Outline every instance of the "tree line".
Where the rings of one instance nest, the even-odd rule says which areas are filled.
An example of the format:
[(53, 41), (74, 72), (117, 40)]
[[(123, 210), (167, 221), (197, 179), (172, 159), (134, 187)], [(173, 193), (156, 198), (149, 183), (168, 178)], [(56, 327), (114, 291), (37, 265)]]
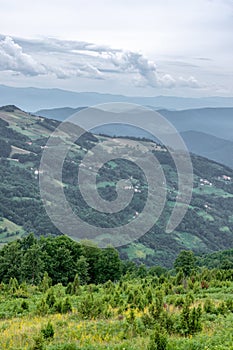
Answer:
[[(168, 274), (181, 273), (184, 277), (189, 276), (195, 271), (202, 268), (204, 261), (208, 262), (210, 269), (212, 260), (213, 268), (219, 267), (227, 271), (233, 267), (233, 251), (215, 253), (206, 257), (196, 257), (192, 251), (181, 251), (176, 258), (174, 264), (174, 269), (169, 271), (161, 266), (146, 267), (144, 264), (136, 265), (133, 261), (121, 260), (119, 253), (116, 249), (110, 246), (104, 249), (102, 249), (90, 242), (76, 242), (64, 235), (54, 237), (52, 236), (36, 238), (32, 233), (27, 236), (7, 244), (0, 250), (0, 282), (8, 283), (13, 277), (20, 283), (25, 282), (31, 284), (38, 285), (43, 280), (43, 276), (47, 273), (53, 284), (61, 283), (66, 286), (75, 279), (77, 274), (81, 284), (100, 284), (110, 281), (117, 281), (124, 275), (128, 275), (135, 278), (145, 278), (148, 276), (167, 276)], [(215, 265), (217, 260), (220, 260), (219, 266)], [(226, 257), (225, 264), (223, 258)]]

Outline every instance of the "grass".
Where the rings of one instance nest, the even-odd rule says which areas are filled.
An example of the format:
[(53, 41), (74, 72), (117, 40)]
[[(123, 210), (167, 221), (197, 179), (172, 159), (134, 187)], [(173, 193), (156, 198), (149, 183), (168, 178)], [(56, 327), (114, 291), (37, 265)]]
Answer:
[(22, 227), (9, 220), (5, 218), (4, 219), (0, 221), (0, 229), (6, 229), (6, 231), (0, 233), (0, 247), (4, 244), (12, 241), (16, 239), (21, 238), (24, 233), (24, 231)]
[[(182, 281), (178, 286), (176, 282), (176, 277), (169, 277), (169, 281), (161, 279), (161, 283), (157, 277), (124, 279), (115, 283), (108, 282), (103, 285), (80, 286), (78, 294), (69, 296), (73, 311), (61, 314), (52, 308), (43, 314), (38, 306), (44, 298), (45, 301), (49, 291), (42, 292), (39, 287), (27, 285), (20, 286), (16, 291), (12, 291), (9, 285), (0, 284), (0, 350), (37, 350), (43, 348), (35, 347), (35, 338), (41, 337), (41, 329), (45, 328), (49, 320), (52, 325), (55, 336), (43, 341), (44, 350), (137, 350), (146, 349), (154, 326), (148, 326), (148, 317), (150, 313), (150, 302), (138, 310), (137, 301), (128, 301), (129, 294), (133, 292), (134, 298), (139, 296), (145, 301), (150, 288), (154, 302), (159, 291), (163, 291), (164, 297), (162, 303), (166, 303), (166, 311), (161, 311), (177, 320), (174, 324), (178, 324), (182, 309), (176, 301), (192, 295), (191, 309), (200, 305), (202, 310), (202, 330), (192, 335), (185, 337), (178, 332), (172, 332), (168, 337), (168, 346), (166, 350), (233, 350), (233, 334), (232, 330), (233, 318), (233, 310), (219, 311), (222, 302), (229, 300), (233, 301), (233, 281), (227, 280), (215, 280), (210, 271), (209, 276), (204, 271), (202, 275), (196, 275), (195, 282), (190, 277), (187, 281), (187, 285), (185, 289)], [(59, 284), (52, 287), (56, 302), (63, 301), (67, 296), (64, 286)], [(210, 300), (214, 308), (212, 312), (206, 312), (204, 307), (206, 300)], [(210, 286), (206, 289), (200, 288), (204, 273)], [(96, 315), (91, 312), (99, 307), (102, 311)], [(27, 304), (27, 308), (22, 308), (22, 303)], [(155, 322), (159, 322), (156, 318)]]
[(196, 249), (201, 247), (205, 248), (206, 247), (204, 242), (198, 237), (191, 234), (187, 232), (180, 232), (176, 231), (174, 237), (176, 240), (184, 245), (186, 249), (191, 249), (189, 250)]
[(147, 255), (154, 255), (155, 253), (153, 249), (147, 247), (140, 243), (132, 243), (130, 246), (122, 250), (126, 252), (129, 259), (144, 258), (146, 258)]
[(98, 182), (97, 184), (97, 188), (104, 188), (108, 186), (112, 187), (116, 186), (115, 182), (109, 181), (105, 181), (101, 182)]
[(224, 227), (220, 227), (219, 230), (219, 231), (224, 232), (231, 232), (230, 228), (227, 226), (222, 226)]
[(214, 217), (208, 213), (207, 213), (204, 211), (199, 210), (198, 212), (197, 210), (197, 214), (203, 218), (208, 221), (214, 221)]
[(11, 233), (16, 231), (20, 231), (22, 228), (22, 227), (5, 218), (1, 221), (0, 222), (0, 228), (4, 228), (6, 227), (8, 232)]
[(219, 188), (217, 188), (213, 186), (200, 186), (202, 187), (197, 187), (193, 189), (193, 192), (196, 194), (200, 194), (213, 195), (225, 198), (233, 198), (233, 194), (227, 192)]
[(21, 148), (19, 148), (15, 146), (11, 146), (12, 149), (11, 153), (11, 157), (12, 155), (17, 153), (18, 154), (30, 154), (30, 151), (25, 150)]
[[(36, 306), (43, 296), (43, 293), (38, 291), (37, 287), (29, 287), (27, 299), (18, 298), (8, 295), (1, 294), (0, 299), (0, 350), (35, 350), (35, 338), (39, 336), (42, 328), (50, 321), (53, 327), (55, 333), (53, 338), (44, 342), (44, 350), (81, 350), (101, 350), (105, 349), (120, 350), (137, 350), (146, 349), (151, 331), (146, 329), (140, 321), (144, 311), (134, 310), (135, 320), (133, 325), (128, 321), (131, 313), (130, 309), (121, 312), (123, 317), (119, 318), (119, 307), (108, 307), (111, 312), (110, 317), (89, 318), (85, 319), (80, 316), (79, 307), (79, 302), (83, 295), (72, 297), (73, 311), (67, 314), (55, 313), (43, 315), (36, 314)], [(232, 331), (233, 317), (233, 313), (228, 312), (225, 314), (203, 314), (203, 328), (201, 332), (195, 335), (186, 338), (179, 335), (173, 334), (169, 336), (168, 350), (233, 350), (233, 336)], [(232, 298), (232, 293), (233, 283), (228, 281), (228, 286), (222, 294), (223, 285), (219, 287), (219, 292), (213, 287), (208, 290), (200, 291), (195, 296), (195, 300), (193, 305), (204, 305), (206, 298), (210, 298), (215, 306), (219, 306), (221, 302), (227, 298)], [(168, 304), (172, 297), (173, 301), (169, 308), (170, 312), (175, 315), (179, 315), (180, 311), (179, 307), (174, 307), (173, 304), (177, 298), (185, 297), (185, 294), (181, 295), (169, 295), (164, 299)], [(64, 297), (65, 293), (64, 287), (58, 285), (54, 289), (57, 296)], [(137, 280), (131, 281), (133, 290), (141, 289), (143, 281)], [(29, 305), (29, 311), (20, 311), (20, 305), (25, 299)], [(104, 294), (104, 288), (99, 285), (97, 293), (95, 292), (96, 297)], [(118, 290), (119, 286), (117, 284), (111, 288)], [(83, 291), (89, 289), (84, 287)]]

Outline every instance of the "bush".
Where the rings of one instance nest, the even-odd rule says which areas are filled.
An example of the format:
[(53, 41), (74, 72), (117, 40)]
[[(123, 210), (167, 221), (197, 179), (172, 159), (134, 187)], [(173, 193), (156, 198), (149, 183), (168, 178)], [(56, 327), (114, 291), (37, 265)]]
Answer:
[(67, 297), (62, 305), (62, 310), (61, 308), (62, 313), (65, 313), (72, 312), (72, 306), (69, 298)]
[(22, 300), (21, 306), (22, 310), (28, 310), (29, 308), (28, 302), (24, 300), (23, 302)]
[(41, 329), (41, 333), (44, 339), (49, 339), (54, 337), (54, 330), (52, 325), (50, 321), (49, 321), (45, 327)]
[(42, 336), (42, 335), (39, 336), (34, 338), (34, 344), (31, 349), (32, 350), (43, 350), (45, 349), (44, 344), (44, 340)]
[(213, 302), (209, 299), (207, 299), (204, 304), (204, 311), (207, 313), (213, 314), (216, 313), (216, 310)]
[(159, 330), (157, 327), (152, 335), (151, 335), (149, 344), (147, 348), (147, 350), (166, 350), (168, 346), (168, 341), (166, 332), (162, 329), (163, 330)]
[(64, 344), (54, 345), (49, 347), (48, 350), (80, 350), (80, 348), (74, 343), (66, 343), (68, 344)]

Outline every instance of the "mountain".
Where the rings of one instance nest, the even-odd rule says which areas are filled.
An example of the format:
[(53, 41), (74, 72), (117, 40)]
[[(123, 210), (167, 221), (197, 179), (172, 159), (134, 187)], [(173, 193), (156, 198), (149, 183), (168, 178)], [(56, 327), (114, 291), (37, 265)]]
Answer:
[[(165, 233), (166, 226), (175, 203), (178, 189), (176, 169), (167, 149), (156, 145), (155, 143), (143, 140), (143, 144), (153, 152), (163, 169), (166, 179), (167, 201), (159, 221), (144, 235), (138, 240), (119, 249), (122, 258), (143, 262), (149, 265), (158, 264), (170, 267), (179, 251), (183, 249), (191, 249), (199, 253), (208, 253), (233, 247), (233, 170), (225, 166), (201, 157), (193, 155), (192, 160), (194, 172), (194, 183), (193, 196), (188, 210), (182, 222), (173, 233)], [(128, 223), (143, 210), (147, 196), (147, 185), (145, 177), (138, 167), (130, 162), (119, 159), (114, 159), (113, 146), (121, 148), (122, 152), (131, 152), (141, 157), (139, 141), (104, 137), (86, 133), (79, 141), (73, 145), (64, 162), (63, 171), (64, 192), (74, 213), (90, 224), (101, 227), (113, 227)], [(50, 234), (55, 235), (60, 234), (59, 230), (52, 224), (45, 210), (40, 196), (38, 174), (40, 160), (48, 138), (52, 131), (59, 125), (58, 121), (36, 116), (26, 113), (14, 106), (8, 106), (0, 108), (0, 239), (1, 245), (33, 231), (37, 236)], [(79, 166), (84, 155), (97, 143), (101, 147), (100, 153), (107, 151), (113, 154), (113, 159), (102, 167), (96, 180), (98, 191), (103, 198), (107, 200), (116, 199), (115, 184), (122, 178), (131, 178), (134, 194), (132, 200), (125, 210), (112, 214), (97, 212), (85, 203), (81, 194), (77, 177)], [(92, 189), (92, 185), (87, 182), (85, 186)]]
[(233, 169), (233, 142), (219, 138), (215, 136), (201, 132), (195, 131), (189, 131), (181, 132), (181, 135), (189, 151), (196, 154), (218, 162), (227, 165)]
[(63, 121), (75, 113), (77, 113), (87, 107), (81, 107), (75, 108), (67, 107), (63, 107), (63, 108), (45, 109), (40, 110), (34, 113), (34, 114), (38, 116), (42, 116), (46, 118), (60, 120), (58, 121)]
[[(187, 110), (177, 111), (159, 110), (159, 113), (172, 123), (181, 134), (190, 152), (197, 154), (226, 165), (233, 168), (233, 137), (232, 133), (233, 127), (233, 108), (204, 108), (202, 109)], [(112, 136), (129, 136), (151, 138), (151, 136), (145, 131), (129, 125), (117, 124), (106, 124), (93, 129), (93, 132)], [(62, 109), (41, 110), (35, 113), (48, 118), (52, 118), (60, 120), (64, 120), (73, 114), (79, 112), (82, 108), (60, 108)], [(135, 122), (140, 115), (135, 114)], [(152, 139), (156, 141), (153, 137)]]
[[(210, 108), (192, 109), (177, 111), (171, 111), (164, 109), (157, 111), (174, 125), (179, 132), (190, 131), (190, 130), (195, 131), (202, 132), (213, 135), (220, 138), (233, 141), (233, 136), (232, 132), (233, 126), (233, 108)], [(43, 116), (47, 118), (52, 118), (60, 120), (64, 120), (73, 114), (78, 112), (83, 108), (72, 108), (66, 107), (64, 108), (39, 110), (35, 114), (39, 116)], [(116, 136), (125, 136), (124, 131), (124, 127), (122, 124), (122, 130), (118, 129)], [(107, 130), (113, 134), (114, 130), (110, 128)], [(140, 117), (135, 114), (135, 117), (141, 118)], [(130, 134), (130, 136), (136, 136), (131, 134)], [(102, 131), (105, 132), (104, 128)]]
[(161, 110), (159, 112), (176, 127), (179, 132), (194, 130), (193, 131), (203, 132), (224, 139), (233, 141), (233, 136), (232, 132), (233, 124), (233, 108), (224, 108), (212, 108), (192, 109), (179, 111), (175, 111)]
[(92, 106), (97, 104), (113, 102), (125, 102), (138, 104), (146, 106), (151, 106), (157, 109), (165, 108), (166, 109), (184, 109), (208, 107), (233, 107), (233, 97), (221, 97), (193, 98), (189, 98), (170, 96), (156, 96), (152, 97), (130, 96), (116, 95), (103, 93), (87, 92), (76, 92), (58, 89), (47, 89), (30, 87), (26, 88), (13, 87), (2, 85), (0, 85), (0, 105), (14, 104), (27, 111), (36, 111), (41, 109), (62, 108), (66, 106), (74, 108), (85, 106)]

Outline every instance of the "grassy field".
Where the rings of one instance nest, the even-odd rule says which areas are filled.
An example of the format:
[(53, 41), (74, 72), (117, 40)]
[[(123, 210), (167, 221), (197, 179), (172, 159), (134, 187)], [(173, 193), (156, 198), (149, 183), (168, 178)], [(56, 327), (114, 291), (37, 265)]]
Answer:
[[(107, 282), (103, 285), (94, 285), (76, 286), (76, 291), (71, 293), (73, 286), (64, 287), (60, 284), (49, 288), (42, 283), (39, 287), (24, 284), (18, 285), (13, 279), (7, 284), (1, 284), (0, 301), (0, 350), (34, 350), (38, 349), (55, 350), (77, 350), (81, 349), (90, 350), (98, 349), (129, 350), (153, 349), (176, 350), (233, 350), (233, 283), (228, 272), (228, 278), (223, 278), (225, 272), (208, 272), (204, 269), (201, 274), (185, 279), (180, 279), (179, 274), (173, 277), (149, 277), (142, 279), (129, 279), (125, 277), (118, 283)], [(200, 328), (191, 328), (187, 333), (184, 323), (184, 314), (189, 318), (194, 309), (198, 311), (198, 305), (200, 310), (200, 318), (196, 320)], [(151, 340), (157, 325), (166, 337), (166, 346), (162, 348), (155, 346), (151, 348)], [(188, 305), (188, 315), (185, 314), (185, 305)]]

